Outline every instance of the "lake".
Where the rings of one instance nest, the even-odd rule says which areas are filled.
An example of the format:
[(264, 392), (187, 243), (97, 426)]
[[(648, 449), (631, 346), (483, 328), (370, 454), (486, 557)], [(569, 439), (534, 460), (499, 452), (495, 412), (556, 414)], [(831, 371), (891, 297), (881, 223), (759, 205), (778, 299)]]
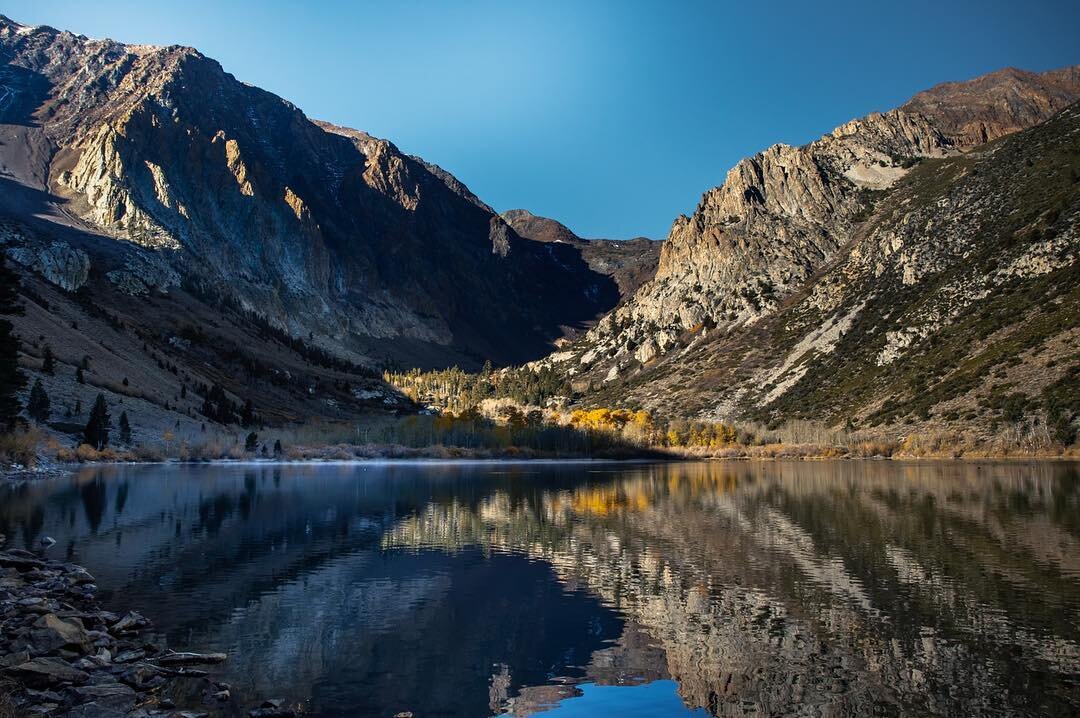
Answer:
[(80, 562), (96, 576), (105, 607), (143, 612), (174, 648), (228, 652), (221, 674), (240, 697), (283, 697), (315, 716), (486, 716), (646, 716), (978, 714), (1065, 715), (1080, 713), (1080, 465), (1074, 463), (730, 462), (653, 464), (549, 463), (434, 463), (89, 467), (62, 479), (0, 486), (0, 529), (10, 545), (41, 551), (42, 536), (57, 540), (45, 555)]

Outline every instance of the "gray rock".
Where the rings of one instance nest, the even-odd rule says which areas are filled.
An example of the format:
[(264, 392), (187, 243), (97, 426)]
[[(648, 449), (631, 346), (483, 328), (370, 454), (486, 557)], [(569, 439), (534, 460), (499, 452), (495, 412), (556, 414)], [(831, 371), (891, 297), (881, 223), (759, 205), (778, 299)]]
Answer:
[(16, 261), (38, 272), (48, 281), (68, 291), (75, 291), (85, 284), (89, 276), (90, 262), (88, 255), (83, 250), (74, 248), (62, 241), (56, 241), (44, 248), (19, 247), (9, 251), (10, 256)]
[(55, 685), (63, 683), (73, 683), (80, 684), (86, 682), (89, 678), (89, 674), (85, 672), (74, 668), (65, 661), (59, 658), (36, 658), (11, 668), (8, 672), (33, 684), (39, 684)]
[(150, 622), (139, 613), (133, 611), (128, 613), (111, 627), (113, 631), (119, 632), (123, 632), (135, 630), (148, 626)]
[(127, 713), (135, 704), (138, 695), (132, 688), (120, 683), (109, 683), (111, 684), (90, 685), (73, 689), (73, 693), (77, 696), (80, 702), (89, 703), (94, 703), (98, 706)]
[(126, 718), (128, 714), (128, 709), (118, 708), (107, 705), (103, 705), (96, 702), (91, 702), (76, 706), (62, 715), (66, 718)]
[(7, 668), (28, 662), (30, 659), (30, 655), (26, 650), (16, 652), (7, 654), (7, 655), (0, 656), (0, 668)]
[(84, 628), (73, 621), (66, 621), (51, 613), (43, 616), (34, 623), (35, 629), (31, 635), (35, 646), (47, 652), (66, 647), (78, 650), (83, 653), (90, 652), (91, 642)]
[(118, 654), (113, 658), (113, 662), (118, 664), (129, 663), (140, 660), (146, 657), (146, 652), (142, 650), (130, 650), (128, 651), (124, 651)]
[(161, 656), (157, 659), (158, 663), (164, 666), (179, 666), (194, 665), (215, 664), (224, 662), (227, 658), (227, 654), (221, 653), (214, 653), (204, 654), (185, 652), (180, 652), (176, 653), (171, 653)]
[(21, 572), (25, 572), (34, 569), (39, 569), (45, 567), (43, 562), (27, 552), (18, 550), (12, 550), (0, 553), (0, 568), (13, 568)]

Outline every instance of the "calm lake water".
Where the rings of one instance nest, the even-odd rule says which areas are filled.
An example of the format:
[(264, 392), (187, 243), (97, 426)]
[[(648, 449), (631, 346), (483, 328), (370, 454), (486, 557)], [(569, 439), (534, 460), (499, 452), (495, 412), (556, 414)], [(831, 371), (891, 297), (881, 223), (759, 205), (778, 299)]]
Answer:
[(95, 573), (106, 606), (143, 611), (174, 647), (229, 652), (222, 676), (240, 696), (288, 698), (315, 716), (389, 716), (408, 709), (418, 716), (546, 715), (551, 716), (910, 715), (1074, 715), (1080, 712), (1080, 465), (1060, 463), (736, 462), (699, 464), (402, 464), (107, 467), (86, 469), (64, 479), (0, 488), (0, 529), (12, 545), (37, 549), (44, 535), (58, 540), (47, 555), (79, 561)]

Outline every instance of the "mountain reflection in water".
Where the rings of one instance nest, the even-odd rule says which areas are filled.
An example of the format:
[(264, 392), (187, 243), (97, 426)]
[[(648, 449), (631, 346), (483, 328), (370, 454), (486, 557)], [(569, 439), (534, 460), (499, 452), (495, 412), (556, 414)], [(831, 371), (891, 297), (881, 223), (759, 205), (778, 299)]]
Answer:
[(428, 464), (93, 467), (61, 480), (0, 487), (0, 529), (14, 545), (36, 548), (45, 534), (59, 541), (48, 554), (78, 560), (96, 575), (107, 605), (144, 611), (174, 646), (230, 652), (224, 675), (239, 696), (283, 695), (318, 716), (388, 715), (410, 709), (417, 715), (586, 715), (617, 711), (620, 715), (935, 714), (1075, 714), (1080, 705), (1080, 471), (1067, 463), (718, 462), (695, 464)]

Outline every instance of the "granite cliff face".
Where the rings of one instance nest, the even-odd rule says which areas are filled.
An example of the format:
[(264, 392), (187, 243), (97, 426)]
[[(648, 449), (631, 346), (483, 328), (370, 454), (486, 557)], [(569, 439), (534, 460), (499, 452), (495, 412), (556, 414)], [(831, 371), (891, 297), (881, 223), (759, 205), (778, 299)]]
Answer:
[(134, 46), (94, 40), (44, 27), (30, 29), (0, 17), (0, 117), (5, 141), (0, 159), (16, 184), (2, 208), (9, 217), (49, 216), (55, 223), (121, 241), (104, 256), (96, 244), (74, 249), (89, 252), (91, 266), (110, 278), (119, 292), (139, 293), (157, 286), (134, 275), (130, 266), (168, 266), (186, 291), (260, 316), (276, 327), (350, 359), (373, 364), (386, 360), (419, 365), (521, 361), (538, 356), (569, 329), (582, 327), (615, 304), (618, 295), (612, 279), (591, 270), (574, 249), (526, 241), (452, 175), (365, 133), (309, 120), (298, 108), (271, 94), (238, 81), (194, 48)]
[[(734, 166), (723, 185), (706, 192), (692, 217), (678, 217), (663, 248), (656, 276), (579, 341), (541, 362), (564, 370), (590, 401), (615, 405), (638, 404), (671, 413), (775, 422), (790, 419), (889, 421), (940, 418), (992, 421), (998, 412), (973, 406), (990, 403), (987, 371), (1015, 373), (1030, 399), (1038, 377), (1050, 384), (1064, 379), (1074, 362), (1051, 362), (1049, 371), (1004, 370), (999, 361), (1031, 368), (1033, 351), (1067, 355), (1075, 332), (1071, 319), (1048, 325), (1007, 356), (983, 361), (980, 371), (962, 382), (952, 376), (994, 331), (1005, 337), (1025, 319), (1056, 314), (1052, 299), (1073, 307), (1067, 286), (1078, 255), (1075, 145), (1080, 69), (1071, 68), (1039, 75), (1011, 70), (923, 92), (901, 108), (852, 121), (804, 147), (774, 146)], [(1002, 307), (994, 318), (974, 318), (980, 304), (1015, 286), (1035, 294), (1012, 313)], [(943, 357), (929, 349), (945, 335), (956, 343)], [(916, 374), (909, 376), (912, 358), (930, 352)], [(940, 394), (926, 407), (926, 390), (943, 381)], [(902, 375), (921, 389), (892, 386)], [(974, 335), (957, 327), (985, 323)]]

